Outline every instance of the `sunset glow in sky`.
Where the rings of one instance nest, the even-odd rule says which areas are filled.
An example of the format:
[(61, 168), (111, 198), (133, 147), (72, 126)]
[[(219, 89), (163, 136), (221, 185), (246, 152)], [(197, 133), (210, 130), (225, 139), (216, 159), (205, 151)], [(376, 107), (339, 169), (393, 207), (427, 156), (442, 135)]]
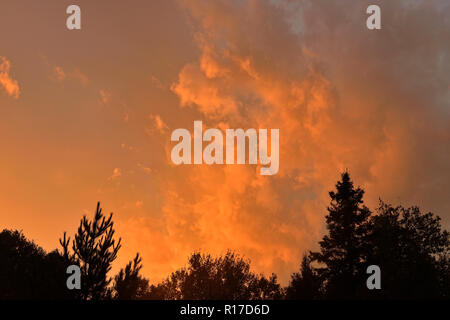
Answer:
[[(445, 0), (373, 1), (278, 0), (150, 1), (111, 1), (101, 0), (57, 1), (0, 1), (0, 228), (18, 229), (47, 250), (55, 249), (64, 230), (73, 235), (83, 214), (92, 215), (99, 200), (105, 212), (114, 212), (116, 230), (123, 243), (116, 266), (122, 266), (139, 251), (143, 257), (143, 273), (154, 283), (185, 264), (190, 253), (199, 250), (220, 255), (230, 248), (250, 259), (255, 272), (277, 273), (283, 285), (298, 267), (303, 253), (316, 248), (324, 232), (329, 195), (342, 171), (348, 169), (355, 183), (365, 189), (366, 205), (375, 210), (379, 198), (394, 204), (417, 205), (442, 217), (444, 227), (450, 228), (450, 2)], [(275, 176), (261, 176), (256, 165), (174, 165), (170, 160), (171, 132), (179, 127), (193, 131), (193, 120), (201, 120), (206, 128), (280, 128), (280, 169)], [(77, 3), (82, 9), (82, 31), (68, 31), (65, 26), (67, 5)], [(365, 8), (374, 2), (382, 8), (382, 30), (367, 30)]]

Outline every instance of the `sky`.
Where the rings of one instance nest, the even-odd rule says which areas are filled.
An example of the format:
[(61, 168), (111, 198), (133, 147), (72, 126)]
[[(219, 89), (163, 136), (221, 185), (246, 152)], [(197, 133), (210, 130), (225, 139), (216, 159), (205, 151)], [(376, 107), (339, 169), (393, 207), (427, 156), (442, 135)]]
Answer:
[[(155, 283), (186, 264), (189, 254), (199, 250), (217, 255), (232, 249), (251, 260), (252, 270), (266, 274), (276, 272), (284, 285), (299, 266), (303, 253), (315, 249), (324, 232), (329, 194), (342, 172), (348, 169), (355, 184), (365, 189), (365, 203), (374, 210), (380, 198), (395, 205), (417, 205), (440, 216), (445, 227), (450, 228), (450, 26), (450, 2), (435, 0), (375, 1), (276, 0), (146, 1), (55, 1), (5, 1), (0, 2), (0, 227), (20, 230), (47, 250), (55, 249), (64, 230), (73, 235), (83, 215), (92, 216), (99, 200), (105, 212), (114, 212), (115, 228), (123, 243), (114, 271), (140, 252), (143, 257), (143, 274)], [(170, 159), (172, 131), (180, 127), (193, 131), (193, 122), (201, 119), (205, 128), (280, 128), (280, 170), (275, 176), (261, 176), (257, 165), (174, 165)], [(66, 29), (66, 7), (73, 3), (81, 7), (82, 29), (70, 31)], [(366, 29), (366, 8), (372, 3), (381, 6), (381, 30)]]

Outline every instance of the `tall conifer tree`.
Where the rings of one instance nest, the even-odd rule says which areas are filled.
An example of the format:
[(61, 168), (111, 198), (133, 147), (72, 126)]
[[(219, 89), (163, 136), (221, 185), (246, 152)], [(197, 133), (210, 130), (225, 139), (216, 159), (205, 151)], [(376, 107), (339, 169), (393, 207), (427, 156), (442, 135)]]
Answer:
[(318, 274), (323, 282), (328, 297), (333, 298), (356, 298), (359, 286), (365, 285), (365, 262), (367, 258), (367, 249), (368, 219), (371, 213), (369, 209), (363, 204), (363, 199), (364, 191), (360, 188), (355, 188), (351, 180), (348, 172), (344, 172), (341, 176), (341, 180), (336, 185), (336, 192), (332, 191), (329, 193), (331, 200), (326, 221), (328, 232), (319, 243), (320, 245), (320, 252), (315, 252), (311, 253), (311, 260), (325, 266), (317, 269)]

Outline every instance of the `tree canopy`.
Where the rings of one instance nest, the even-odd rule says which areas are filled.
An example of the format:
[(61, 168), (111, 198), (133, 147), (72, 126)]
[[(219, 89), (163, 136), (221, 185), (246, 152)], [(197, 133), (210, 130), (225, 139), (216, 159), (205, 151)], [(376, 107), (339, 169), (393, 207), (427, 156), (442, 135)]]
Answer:
[(254, 273), (250, 271), (250, 263), (235, 253), (229, 251), (223, 256), (215, 258), (208, 254), (193, 253), (189, 259), (188, 266), (173, 273), (164, 281), (159, 285), (151, 287), (149, 296), (154, 299), (182, 300), (180, 299), (197, 300), (211, 299), (214, 300), (232, 300), (277, 299), (281, 298), (281, 288), (277, 281), (277, 277), (273, 274), (268, 278)]
[[(121, 239), (115, 239), (113, 215), (105, 216), (98, 202), (92, 221), (84, 215), (72, 241), (65, 233), (60, 240), (61, 248), (48, 253), (32, 241), (27, 239), (22, 232), (5, 229), (0, 234), (0, 299), (74, 299), (85, 300), (118, 299), (123, 300), (146, 299), (180, 300), (227, 299), (251, 300), (264, 299), (395, 299), (450, 298), (450, 233), (442, 228), (440, 217), (430, 212), (424, 213), (417, 207), (394, 206), (381, 201), (379, 207), (373, 212), (366, 207), (363, 200), (364, 190), (354, 185), (348, 172), (343, 172), (334, 191), (329, 192), (330, 201), (325, 218), (327, 230), (319, 244), (319, 251), (305, 253), (298, 271), (293, 273), (287, 287), (282, 289), (275, 274), (268, 276), (252, 272), (250, 261), (231, 251), (221, 256), (214, 257), (207, 253), (195, 252), (189, 257), (187, 266), (172, 273), (162, 282), (150, 285), (149, 280), (140, 274), (144, 264), (139, 254), (114, 276), (110, 276), (112, 264), (115, 260), (121, 247)], [(66, 287), (67, 267), (74, 264), (79, 265), (81, 273), (81, 290), (70, 290)], [(369, 265), (378, 265), (381, 271), (381, 290), (369, 290), (366, 285), (367, 271)]]

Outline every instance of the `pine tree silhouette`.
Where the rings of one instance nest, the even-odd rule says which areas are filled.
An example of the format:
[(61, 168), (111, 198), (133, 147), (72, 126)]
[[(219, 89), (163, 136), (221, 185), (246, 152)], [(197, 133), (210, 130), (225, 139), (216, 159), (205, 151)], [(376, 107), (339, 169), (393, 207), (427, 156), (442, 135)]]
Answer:
[(357, 295), (358, 287), (364, 283), (362, 279), (365, 270), (364, 267), (367, 256), (367, 249), (368, 219), (371, 213), (367, 207), (363, 204), (363, 199), (364, 191), (360, 188), (355, 188), (348, 172), (344, 172), (341, 176), (341, 180), (336, 185), (336, 192), (330, 192), (331, 201), (326, 218), (328, 232), (319, 243), (320, 245), (320, 252), (311, 252), (311, 260), (326, 266), (316, 269), (325, 286), (327, 296), (331, 298), (355, 298)]
[(124, 269), (121, 269), (114, 279), (114, 298), (120, 300), (132, 300), (143, 299), (146, 295), (149, 288), (149, 284), (148, 280), (141, 276), (139, 273), (142, 267), (142, 260), (138, 253), (133, 261), (129, 262)]
[(113, 228), (112, 212), (107, 219), (103, 214), (99, 201), (93, 220), (89, 221), (84, 215), (81, 221), (76, 235), (72, 243), (72, 252), (69, 247), (70, 238), (66, 238), (66, 232), (60, 241), (63, 251), (63, 255), (67, 259), (80, 266), (81, 274), (81, 283), (80, 298), (83, 300), (94, 300), (111, 298), (111, 291), (108, 287), (111, 281), (107, 276), (111, 268), (111, 264), (116, 258), (121, 245), (121, 238), (117, 243), (113, 238), (115, 231)]

